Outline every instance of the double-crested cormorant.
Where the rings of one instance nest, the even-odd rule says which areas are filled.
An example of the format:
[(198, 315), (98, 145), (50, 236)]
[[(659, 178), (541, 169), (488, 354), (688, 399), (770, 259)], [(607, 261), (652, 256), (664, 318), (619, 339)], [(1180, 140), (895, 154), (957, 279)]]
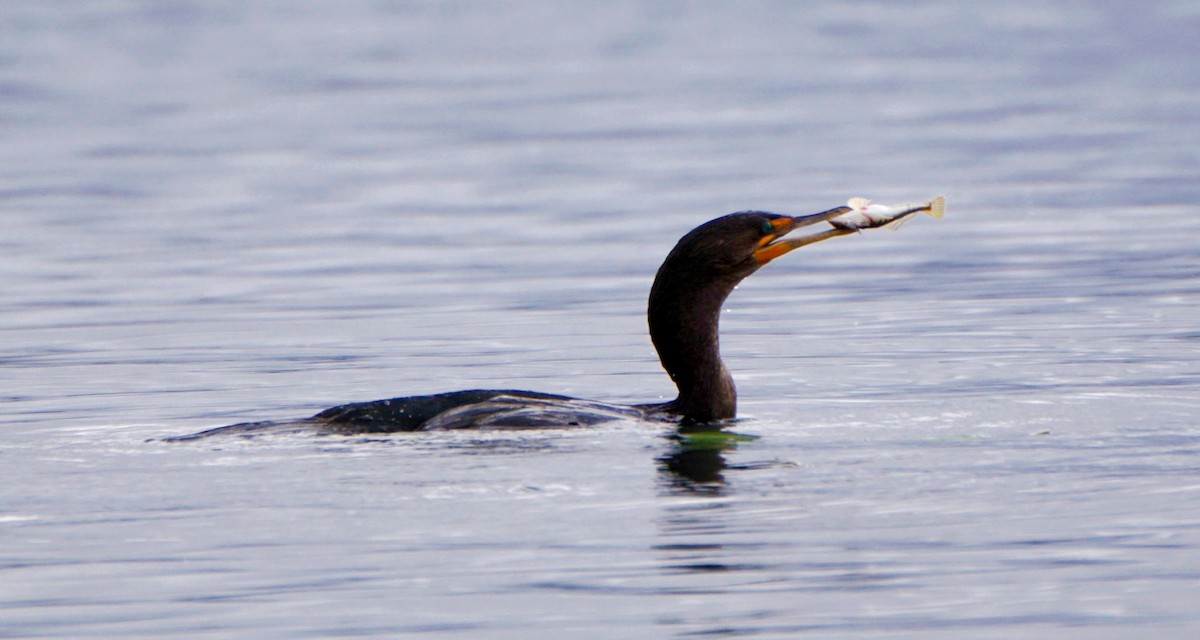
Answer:
[(250, 433), (274, 427), (312, 427), (332, 433), (376, 433), (468, 428), (543, 427), (585, 425), (622, 418), (689, 423), (707, 423), (734, 418), (736, 411), (736, 389), (719, 353), (718, 325), (721, 306), (736, 285), (763, 265), (801, 246), (855, 232), (854, 228), (835, 227), (812, 235), (793, 238), (782, 237), (796, 229), (836, 218), (851, 211), (850, 207), (839, 207), (821, 213), (797, 217), (757, 211), (734, 213), (706, 222), (681, 238), (658, 270), (648, 300), (649, 333), (663, 367), (679, 389), (676, 399), (661, 404), (615, 405), (535, 392), (511, 390), (472, 390), (354, 403), (331, 408), (306, 419), (284, 423), (248, 423), (208, 430), (183, 439), (222, 433)]

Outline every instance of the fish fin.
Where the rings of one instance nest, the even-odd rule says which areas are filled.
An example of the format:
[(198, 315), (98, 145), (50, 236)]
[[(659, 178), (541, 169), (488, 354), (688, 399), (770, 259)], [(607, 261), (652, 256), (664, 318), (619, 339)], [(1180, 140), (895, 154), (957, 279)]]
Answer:
[[(923, 211), (935, 219), (940, 219), (944, 217), (945, 204), (943, 196), (938, 196), (928, 202), (928, 208)], [(888, 229), (897, 230), (913, 216), (909, 214), (885, 225)]]
[(927, 213), (935, 219), (939, 219), (943, 218), (945, 209), (945, 201), (944, 197), (939, 195), (930, 201)]
[(848, 200), (847, 205), (851, 208), (857, 210), (863, 210), (872, 202), (868, 199), (863, 197), (854, 197)]

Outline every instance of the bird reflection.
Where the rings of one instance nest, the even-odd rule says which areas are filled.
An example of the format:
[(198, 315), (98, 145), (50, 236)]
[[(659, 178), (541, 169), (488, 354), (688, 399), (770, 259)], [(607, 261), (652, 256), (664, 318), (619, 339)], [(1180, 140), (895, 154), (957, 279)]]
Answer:
[(736, 449), (738, 442), (755, 438), (722, 430), (711, 425), (700, 425), (684, 426), (670, 436), (672, 443), (670, 449), (658, 459), (660, 472), (671, 492), (708, 495), (722, 495), (726, 489), (724, 471), (729, 468), (724, 452)]

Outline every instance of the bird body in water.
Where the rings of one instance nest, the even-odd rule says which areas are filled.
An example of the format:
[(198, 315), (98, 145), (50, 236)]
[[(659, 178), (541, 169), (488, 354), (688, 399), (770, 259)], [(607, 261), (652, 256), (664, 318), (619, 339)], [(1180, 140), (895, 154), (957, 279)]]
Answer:
[[(584, 426), (617, 419), (634, 419), (691, 424), (717, 422), (735, 418), (737, 396), (733, 380), (720, 355), (718, 329), (721, 306), (737, 284), (767, 263), (801, 246), (892, 222), (897, 218), (881, 218), (861, 224), (838, 226), (836, 219), (854, 211), (845, 205), (820, 213), (796, 217), (758, 211), (737, 212), (710, 221), (683, 235), (658, 270), (649, 297), (647, 314), (651, 339), (662, 365), (678, 389), (677, 398), (665, 403), (633, 405), (608, 404), (537, 392), (514, 390), (469, 390), (347, 404), (331, 408), (306, 419), (288, 422), (255, 422), (220, 427), (177, 439), (192, 439), (223, 433), (248, 435), (266, 431), (316, 429), (324, 432), (350, 434), (476, 428), (510, 428)], [(827, 221), (834, 227), (812, 235), (789, 238), (783, 237), (796, 229)], [(920, 209), (904, 211), (904, 217)]]

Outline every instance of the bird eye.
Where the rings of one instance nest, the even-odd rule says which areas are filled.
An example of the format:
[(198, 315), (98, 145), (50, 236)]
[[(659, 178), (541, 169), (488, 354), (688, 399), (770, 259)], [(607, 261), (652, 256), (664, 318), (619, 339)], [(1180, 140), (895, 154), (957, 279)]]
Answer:
[(773, 234), (775, 232), (775, 228), (769, 220), (764, 220), (761, 225), (761, 232), (765, 235)]

